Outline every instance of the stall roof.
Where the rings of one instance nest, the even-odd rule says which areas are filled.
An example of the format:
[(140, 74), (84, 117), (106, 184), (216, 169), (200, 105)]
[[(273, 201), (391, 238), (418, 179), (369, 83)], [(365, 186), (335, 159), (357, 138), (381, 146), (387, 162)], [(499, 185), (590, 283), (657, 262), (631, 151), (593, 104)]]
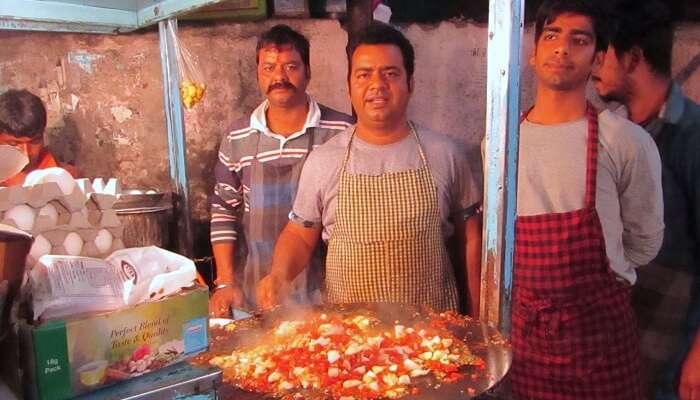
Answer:
[(2, 0), (0, 4), (0, 29), (55, 31), (95, 33), (113, 33), (128, 32), (151, 25), (159, 21), (194, 11), (202, 7), (226, 2), (223, 0)]

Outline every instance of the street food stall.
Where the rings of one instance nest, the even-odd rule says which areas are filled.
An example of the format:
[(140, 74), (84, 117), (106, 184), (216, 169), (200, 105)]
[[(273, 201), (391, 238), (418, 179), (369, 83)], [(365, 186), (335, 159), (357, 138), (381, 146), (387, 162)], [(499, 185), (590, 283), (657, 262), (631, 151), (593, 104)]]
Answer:
[[(488, 60), (486, 157), (484, 242), (481, 311), (486, 321), (477, 321), (451, 314), (437, 314), (421, 307), (401, 308), (394, 305), (364, 304), (336, 307), (329, 306), (291, 310), (284, 307), (231, 320), (208, 322), (208, 351), (193, 356), (187, 363), (165, 365), (157, 371), (85, 394), (94, 398), (164, 398), (194, 396), (232, 398), (268, 398), (273, 395), (289, 398), (322, 398), (330, 391), (335, 399), (354, 393), (355, 381), (367, 379), (384, 389), (384, 397), (431, 398), (474, 398), (493, 388), (507, 373), (511, 359), (506, 337), (509, 330), (512, 268), (518, 116), (519, 72), (523, 3), (493, 0), (490, 6)], [(184, 106), (191, 95), (183, 86), (178, 72), (177, 17), (194, 14), (212, 17), (204, 7), (224, 6), (227, 2), (215, 0), (128, 2), (111, 2), (107, 8), (103, 2), (18, 0), (0, 5), (0, 29), (120, 34), (158, 23), (171, 186), (173, 190), (174, 218), (176, 222), (177, 252), (191, 258), (193, 238), (185, 142)], [(289, 388), (281, 382), (269, 386), (287, 390), (282, 393), (255, 386), (255, 380), (236, 366), (247, 350), (265, 352), (270, 357), (287, 357), (311, 343), (295, 341), (303, 328), (316, 345), (342, 346), (325, 352), (324, 372), (328, 375), (333, 351), (351, 355), (359, 354), (356, 364), (337, 369), (337, 375), (348, 374), (347, 379), (321, 382), (296, 396), (289, 397)], [(371, 1), (348, 1), (350, 35), (367, 23)], [(104, 382), (108, 365), (87, 363), (78, 374), (81, 382)], [(173, 299), (188, 296), (202, 302), (202, 291), (195, 288), (159, 302), (129, 305), (135, 307), (166, 307), (183, 310)], [(406, 358), (399, 366), (393, 358), (408, 351), (420, 352), (421, 360), (434, 366), (429, 370), (417, 370), (416, 362)], [(128, 368), (154, 360), (145, 350), (132, 352), (124, 361)], [(152, 317), (142, 322), (145, 326), (175, 324)], [(108, 335), (127, 336), (130, 329), (111, 327)], [(162, 311), (132, 308), (129, 312), (154, 316)], [(187, 328), (183, 335), (198, 331), (186, 321), (177, 321)], [(272, 341), (284, 347), (272, 351), (264, 350)], [(56, 367), (49, 356), (45, 362), (50, 368)], [(258, 16), (264, 2), (256, 2)], [(77, 329), (89, 330), (92, 325), (87, 324)], [(171, 348), (162, 348), (162, 354), (168, 354)], [(65, 398), (77, 393), (66, 391)], [(314, 321), (313, 327), (301, 322)], [(329, 331), (318, 330), (327, 325)], [(313, 351), (303, 357), (313, 357)]]

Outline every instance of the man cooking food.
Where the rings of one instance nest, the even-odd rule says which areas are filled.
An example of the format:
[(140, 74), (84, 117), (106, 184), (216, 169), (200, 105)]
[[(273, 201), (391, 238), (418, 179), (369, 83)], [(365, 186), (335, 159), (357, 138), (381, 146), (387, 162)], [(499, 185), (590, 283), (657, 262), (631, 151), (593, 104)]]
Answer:
[[(654, 261), (640, 269), (638, 280), (633, 292), (633, 303), (640, 325), (643, 370), (646, 374), (649, 398), (675, 398), (681, 366), (689, 347), (688, 341), (696, 335), (698, 320), (686, 319), (694, 304), (700, 306), (700, 106), (684, 95), (681, 87), (673, 82), (671, 75), (673, 40), (673, 27), (671, 14), (666, 5), (658, 0), (625, 0), (618, 3), (615, 9), (614, 32), (610, 38), (610, 45), (600, 68), (593, 72), (593, 81), (598, 92), (603, 99), (622, 103), (630, 119), (647, 130), (657, 145), (661, 157), (663, 178), (665, 233), (662, 247)], [(690, 399), (689, 390), (684, 390), (680, 397)], [(697, 387), (692, 391), (700, 391), (700, 381), (696, 377)]]
[(594, 64), (599, 63), (607, 46), (603, 29), (606, 22), (594, 4), (586, 0), (548, 0), (543, 3), (536, 16), (535, 49), (530, 61), (538, 78), (535, 104), (522, 120), (520, 133), (512, 336), (514, 357), (511, 372), (514, 392), (522, 399), (643, 399), (640, 377), (640, 355), (636, 322), (630, 303), (630, 288), (636, 278), (636, 268), (649, 262), (659, 250), (663, 236), (663, 208), (660, 158), (654, 142), (642, 128), (608, 111), (598, 114), (586, 100), (585, 89)]
[(14, 146), (28, 156), (29, 162), (22, 171), (0, 183), (1, 186), (21, 185), (29, 173), (35, 170), (53, 167), (60, 167), (68, 171), (72, 176), (77, 176), (77, 171), (74, 166), (59, 162), (44, 145), (43, 136), (47, 121), (47, 114), (42, 100), (37, 96), (26, 90), (20, 90), (10, 89), (0, 95), (0, 144)]
[[(230, 316), (230, 306), (254, 305), (255, 284), (269, 272), (273, 247), (279, 233), (288, 219), (302, 166), (310, 151), (350, 125), (351, 118), (316, 102), (305, 90), (310, 80), (309, 43), (304, 36), (285, 25), (277, 25), (263, 34), (258, 41), (256, 52), (257, 74), (260, 90), (266, 99), (251, 115), (234, 123), (222, 140), (215, 170), (216, 182), (211, 202), (211, 241), (217, 269), (216, 287), (210, 299), (210, 314), (214, 316)], [(314, 282), (322, 279), (311, 275), (300, 277), (295, 283), (300, 301), (304, 301)], [(322, 273), (322, 260), (317, 251), (315, 256), (306, 260), (311, 264), (309, 275)]]
[[(414, 52), (411, 43), (399, 32), (390, 26), (374, 22), (351, 45), (348, 82), (351, 100), (358, 119), (357, 124), (327, 142), (312, 153), (302, 171), (299, 188), (290, 219), (275, 247), (271, 272), (258, 285), (258, 304), (269, 308), (284, 299), (291, 281), (302, 272), (320, 238), (328, 244), (325, 286), (326, 301), (333, 303), (374, 302), (395, 302), (427, 305), (439, 310), (458, 309), (457, 285), (467, 285), (472, 315), (477, 315), (480, 277), (480, 217), (476, 214), (482, 195), (473, 180), (464, 151), (449, 137), (418, 127), (407, 119), (406, 111), (414, 86)], [(456, 231), (466, 238), (461, 244), (467, 256), (467, 283), (457, 282), (444, 241)]]

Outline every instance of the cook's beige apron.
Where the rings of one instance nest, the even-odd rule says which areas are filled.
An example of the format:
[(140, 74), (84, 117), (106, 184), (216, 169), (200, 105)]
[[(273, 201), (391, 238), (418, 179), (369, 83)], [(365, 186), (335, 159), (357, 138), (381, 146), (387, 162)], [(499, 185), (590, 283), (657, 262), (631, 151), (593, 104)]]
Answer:
[(347, 173), (347, 167), (355, 131), (351, 136), (340, 172), (336, 220), (328, 244), (328, 252), (326, 264), (326, 301), (333, 303), (388, 302), (426, 305), (438, 310), (458, 310), (458, 299), (455, 276), (448, 257), (442, 233), (437, 191), (429, 166), (414, 126), (410, 124), (411, 133), (415, 137), (423, 166), (418, 169), (373, 176)]

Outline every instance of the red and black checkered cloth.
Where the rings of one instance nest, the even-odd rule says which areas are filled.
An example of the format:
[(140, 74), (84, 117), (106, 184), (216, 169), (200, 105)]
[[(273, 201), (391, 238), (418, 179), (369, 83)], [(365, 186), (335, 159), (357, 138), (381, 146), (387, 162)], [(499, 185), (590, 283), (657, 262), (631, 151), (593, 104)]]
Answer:
[(518, 217), (516, 222), (515, 281), (512, 322), (512, 339), (514, 359), (511, 375), (514, 393), (521, 399), (583, 399), (610, 400), (641, 399), (639, 344), (636, 323), (630, 304), (630, 290), (627, 284), (617, 280), (609, 266), (601, 225), (595, 207), (598, 141), (597, 114), (589, 104), (587, 113), (588, 121), (586, 189), (584, 209), (567, 212)]

